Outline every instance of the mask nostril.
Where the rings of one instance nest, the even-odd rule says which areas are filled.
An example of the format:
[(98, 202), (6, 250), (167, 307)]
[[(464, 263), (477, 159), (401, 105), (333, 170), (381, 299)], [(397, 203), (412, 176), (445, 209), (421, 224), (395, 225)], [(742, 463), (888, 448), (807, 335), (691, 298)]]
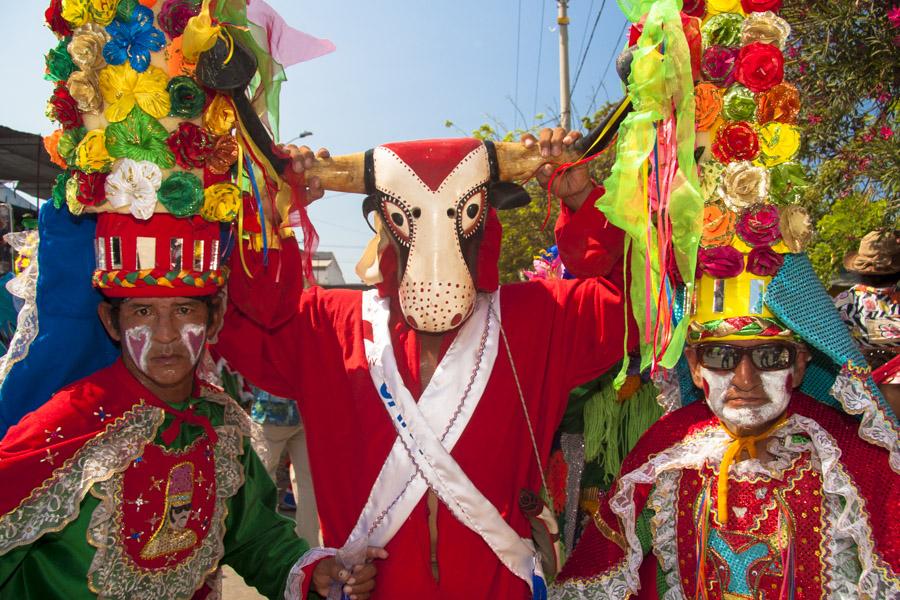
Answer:
[(450, 218), (455, 218), (456, 214), (456, 212), (454, 208), (448, 208), (447, 211), (447, 216)]
[(412, 209), (412, 216), (417, 219), (420, 218), (421, 214), (421, 209), (417, 207), (416, 207)]

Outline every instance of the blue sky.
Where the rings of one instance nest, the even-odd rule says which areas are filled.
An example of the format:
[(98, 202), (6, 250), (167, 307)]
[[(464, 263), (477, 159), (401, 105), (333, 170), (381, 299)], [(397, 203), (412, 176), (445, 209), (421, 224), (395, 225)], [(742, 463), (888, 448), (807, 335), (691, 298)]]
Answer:
[[(538, 113), (551, 120), (559, 111), (557, 6), (554, 0), (437, 0), (412, 2), (407, 0), (342, 1), (268, 0), (290, 24), (313, 35), (332, 40), (338, 49), (333, 54), (289, 68), (281, 99), (281, 140), (286, 142), (304, 130), (314, 134), (302, 140), (314, 148), (324, 146), (336, 154), (360, 151), (390, 141), (463, 136), (487, 122), (500, 131), (530, 126)], [(44, 53), (55, 44), (55, 38), (43, 24), (43, 11), (49, 0), (30, 0), (5, 7), (0, 33), (6, 49), (0, 56), (0, 74), (4, 83), (0, 124), (26, 131), (48, 134), (53, 127), (43, 114), (52, 85), (42, 79)], [(607, 67), (620, 45), (625, 19), (614, 0), (569, 0), (570, 65), (572, 82), (585, 55), (573, 97), (574, 117), (590, 114), (595, 106), (622, 96), (615, 69)], [(356, 281), (353, 267), (370, 235), (359, 209), (360, 195), (329, 194), (311, 207), (311, 216), (320, 236), (320, 249), (335, 252), (347, 281)], [(584, 51), (601, 7), (602, 13), (588, 50)], [(446, 128), (448, 119), (457, 127)], [(600, 84), (605, 71), (605, 90)]]

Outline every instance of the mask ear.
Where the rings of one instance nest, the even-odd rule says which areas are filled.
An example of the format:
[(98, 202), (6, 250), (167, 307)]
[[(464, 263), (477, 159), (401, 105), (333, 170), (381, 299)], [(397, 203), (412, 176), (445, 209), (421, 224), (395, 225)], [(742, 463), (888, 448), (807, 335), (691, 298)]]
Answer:
[(503, 210), (519, 208), (526, 206), (530, 203), (531, 197), (523, 187), (515, 183), (509, 182), (495, 181), (488, 186), (488, 201), (496, 210)]

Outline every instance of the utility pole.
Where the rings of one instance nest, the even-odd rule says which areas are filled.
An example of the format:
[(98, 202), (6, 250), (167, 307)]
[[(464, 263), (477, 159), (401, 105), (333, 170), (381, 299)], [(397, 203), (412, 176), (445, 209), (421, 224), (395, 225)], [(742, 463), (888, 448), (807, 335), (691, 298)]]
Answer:
[(568, 46), (568, 29), (569, 19), (567, 15), (567, 6), (568, 0), (557, 0), (558, 7), (559, 49), (560, 77), (560, 127), (569, 130), (571, 123), (571, 107), (569, 73)]

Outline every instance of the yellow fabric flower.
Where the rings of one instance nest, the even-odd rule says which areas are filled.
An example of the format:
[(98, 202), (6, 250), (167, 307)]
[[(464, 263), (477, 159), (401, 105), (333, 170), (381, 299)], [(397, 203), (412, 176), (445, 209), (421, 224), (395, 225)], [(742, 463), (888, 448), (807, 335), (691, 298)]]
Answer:
[(237, 217), (241, 206), (242, 196), (240, 189), (232, 183), (219, 183), (206, 188), (204, 192), (204, 202), (200, 210), (200, 216), (209, 221), (231, 222)]
[(100, 72), (100, 90), (107, 105), (105, 112), (106, 118), (111, 122), (118, 122), (124, 120), (136, 104), (146, 113), (159, 120), (170, 112), (170, 97), (167, 90), (168, 77), (164, 71), (152, 65), (143, 73), (136, 72), (127, 62), (121, 65), (109, 65)]
[(707, 17), (722, 13), (733, 13), (745, 16), (746, 14), (743, 10), (740, 0), (707, 0)]
[(73, 215), (77, 216), (83, 213), (85, 205), (78, 201), (78, 178), (73, 176), (68, 179), (65, 186), (65, 195), (66, 203), (70, 211)]
[(96, 129), (88, 132), (76, 148), (76, 167), (85, 172), (108, 172), (114, 160), (109, 154), (106, 148), (105, 130)]
[(218, 136), (229, 134), (234, 127), (236, 118), (234, 107), (224, 95), (216, 95), (207, 108), (203, 118), (204, 124), (207, 129)]
[(63, 18), (75, 27), (78, 27), (88, 22), (93, 22), (105, 26), (110, 24), (116, 15), (118, 0), (62, 0), (62, 9), (61, 13)]
[(789, 160), (796, 154), (800, 146), (800, 136), (797, 126), (773, 121), (759, 128), (757, 132), (760, 145), (760, 151), (753, 163), (770, 168)]

